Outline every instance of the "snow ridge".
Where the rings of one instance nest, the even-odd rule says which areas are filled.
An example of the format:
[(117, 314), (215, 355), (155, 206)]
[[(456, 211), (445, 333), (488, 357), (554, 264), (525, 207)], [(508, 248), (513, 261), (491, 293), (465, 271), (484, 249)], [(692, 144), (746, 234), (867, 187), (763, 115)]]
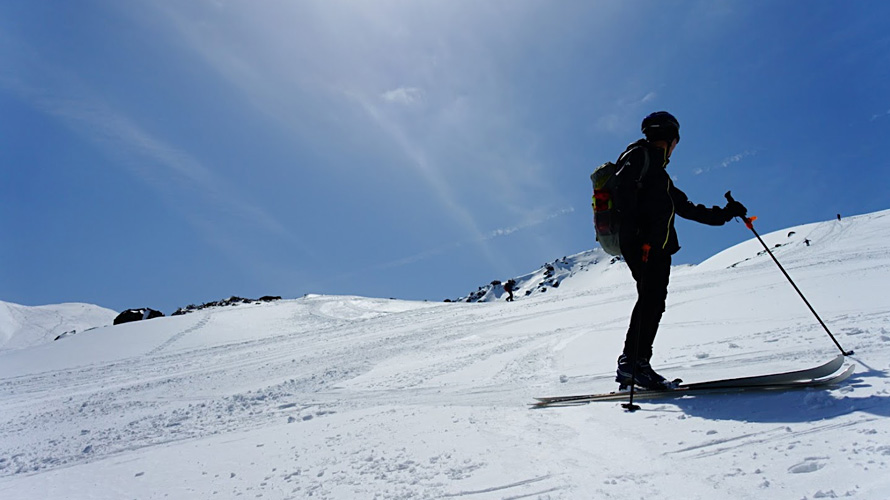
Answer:
[(100, 326), (111, 324), (117, 313), (112, 310), (89, 304), (75, 303), (31, 307), (0, 301), (0, 351), (22, 349), (50, 342), (61, 336), (69, 335)]

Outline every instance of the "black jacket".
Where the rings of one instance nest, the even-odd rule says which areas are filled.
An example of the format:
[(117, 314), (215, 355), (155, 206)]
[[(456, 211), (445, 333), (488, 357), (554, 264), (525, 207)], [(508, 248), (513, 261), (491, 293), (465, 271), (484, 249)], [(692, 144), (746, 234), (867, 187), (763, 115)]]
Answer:
[[(644, 139), (630, 145), (619, 163), (618, 181), (615, 195), (615, 199), (621, 219), (619, 238), (622, 252), (626, 257), (639, 254), (642, 244), (649, 244), (653, 251), (661, 251), (671, 255), (677, 252), (680, 248), (674, 225), (675, 215), (709, 225), (723, 225), (729, 219), (723, 208), (715, 206), (710, 208), (692, 203), (682, 191), (674, 186), (666, 169), (669, 162), (666, 150), (653, 146)], [(648, 150), (649, 164), (645, 173), (641, 176)]]

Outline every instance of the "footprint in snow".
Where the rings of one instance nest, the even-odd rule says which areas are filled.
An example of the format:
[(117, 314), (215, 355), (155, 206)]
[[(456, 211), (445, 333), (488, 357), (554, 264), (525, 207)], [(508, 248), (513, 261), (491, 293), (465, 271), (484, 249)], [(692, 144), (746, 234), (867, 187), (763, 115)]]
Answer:
[(789, 473), (796, 474), (809, 473), (817, 471), (825, 467), (826, 463), (822, 461), (824, 459), (816, 458), (807, 458), (804, 462), (797, 464), (793, 466), (788, 469)]
[(868, 333), (868, 331), (860, 328), (852, 327), (850, 328), (842, 328), (841, 331), (845, 334), (849, 336), (853, 336), (860, 335)]

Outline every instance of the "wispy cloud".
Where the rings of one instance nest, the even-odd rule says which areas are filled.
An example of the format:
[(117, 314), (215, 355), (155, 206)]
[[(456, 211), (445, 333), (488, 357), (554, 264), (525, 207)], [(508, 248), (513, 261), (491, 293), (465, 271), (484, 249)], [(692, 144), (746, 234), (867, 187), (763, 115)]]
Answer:
[[(422, 145), (411, 140), (405, 128), (396, 121), (392, 119), (370, 100), (355, 92), (347, 93), (389, 137), (393, 141), (408, 160), (410, 165), (424, 178), (435, 194), (438, 200), (448, 212), (471, 234), (476, 235), (474, 240), (482, 244), (487, 240), (478, 226), (472, 211), (467, 207), (460, 203), (451, 185), (443, 176), (441, 171), (424, 151)], [(497, 262), (492, 251), (487, 246), (483, 244), (482, 249), (485, 256), (493, 263)]]
[[(434, 190), (433, 199), (440, 200), (454, 217), (473, 231), (472, 217), (464, 214), (466, 182), (453, 182), (475, 176), (493, 184), (499, 170), (514, 170), (517, 160), (491, 159), (494, 150), (516, 156), (523, 154), (512, 144), (505, 144), (516, 126), (509, 118), (510, 109), (504, 109), (501, 84), (495, 79), (485, 50), (468, 50), (486, 45), (477, 32), (459, 33), (448, 26), (463, 19), (462, 9), (446, 3), (427, 8), (384, 3), (379, 6), (356, 5), (346, 11), (324, 3), (312, 8), (298, 2), (274, 2), (279, 9), (258, 9), (236, 3), (203, 14), (219, 18), (209, 26), (191, 10), (175, 2), (161, 8), (184, 43), (243, 94), (249, 102), (299, 137), (315, 137), (327, 122), (335, 122), (337, 135), (360, 137), (383, 132), (408, 163), (399, 158), (376, 158), (377, 163), (393, 168), (414, 168)], [(538, 180), (518, 179), (517, 173), (505, 177), (512, 183), (534, 185)], [(360, 167), (354, 162), (342, 162), (325, 168), (351, 169)], [(229, 23), (238, 24), (239, 30), (211, 29)], [(492, 186), (491, 192), (508, 192), (513, 186)], [(293, 19), (300, 19), (302, 29), (293, 29)], [(499, 11), (486, 7), (478, 7), (495, 16)], [(487, 164), (481, 169), (475, 162), (484, 157)], [(364, 116), (356, 116), (356, 103)], [(404, 114), (409, 109), (418, 114)]]
[(486, 237), (489, 240), (500, 237), (507, 236), (516, 232), (546, 223), (551, 220), (567, 214), (574, 213), (574, 207), (570, 207), (568, 208), (564, 208), (552, 213), (546, 214), (542, 216), (533, 216), (528, 220), (516, 225), (508, 227), (496, 229), (488, 233)]
[[(449, 2), (422, 7), (411, 4), (356, 5), (346, 11), (323, 3), (318, 6), (280, 1), (275, 9), (259, 9), (235, 3), (199, 14), (175, 2), (160, 8), (184, 44), (242, 93), (247, 101), (300, 138), (317, 135), (331, 121), (338, 137), (374, 137), (381, 147), (370, 160), (397, 182), (414, 182), (413, 191), (425, 193), (430, 202), (424, 209), (449, 215), (449, 229), (458, 228), (458, 239), (478, 246), (479, 254), (494, 267), (504, 265), (489, 246), (490, 235), (481, 229), (479, 213), (513, 212), (509, 201), (528, 198), (533, 189), (538, 196), (556, 196), (548, 190), (553, 184), (534, 155), (535, 132), (515, 117), (522, 114), (516, 101), (504, 98), (505, 83), (494, 65), (490, 40), (510, 39), (511, 29), (520, 29), (517, 22), (535, 10), (527, 6), (512, 7), (509, 12), (483, 4), (474, 8), (476, 29), (453, 29), (468, 21), (465, 9)], [(345, 170), (360, 168), (357, 162), (341, 162), (327, 167)], [(643, 94), (636, 101), (652, 99), (655, 95)], [(213, 28), (237, 24), (238, 30)], [(300, 19), (302, 29), (294, 29), (294, 19)], [(207, 15), (215, 19), (214, 23), (203, 22)], [(505, 22), (505, 15), (513, 16), (513, 22)]]
[[(114, 160), (113, 164), (126, 168), (138, 179), (162, 194), (163, 198), (178, 208), (183, 218), (209, 235), (219, 233), (209, 222), (193, 213), (187, 205), (196, 201), (213, 211), (240, 218), (271, 234), (288, 241), (309, 253), (309, 249), (289, 229), (260, 207), (244, 200), (236, 190), (188, 152), (175, 147), (149, 132), (123, 113), (119, 112), (78, 84), (77, 79), (56, 73), (48, 79), (68, 83), (52, 90), (35, 88), (8, 77), (0, 79), (0, 84), (18, 95), (35, 108), (56, 119), (97, 146)], [(173, 201), (182, 190), (188, 191), (187, 200)], [(221, 239), (215, 235), (217, 243)]]
[(382, 93), (381, 98), (386, 102), (405, 105), (410, 105), (422, 102), (423, 98), (423, 92), (421, 89), (413, 87), (401, 87)]
[(693, 175), (699, 175), (720, 169), (725, 169), (736, 163), (740, 162), (748, 157), (756, 155), (757, 152), (753, 150), (748, 150), (723, 159), (722, 161), (712, 166), (697, 168), (693, 170)]
[(511, 235), (517, 232), (539, 226), (559, 217), (572, 213), (576, 210), (572, 207), (568, 207), (552, 212), (533, 216), (529, 219), (511, 226), (495, 229), (483, 234), (473, 241), (465, 241), (452, 243), (438, 248), (423, 251), (416, 254), (391, 261), (375, 267), (377, 269), (389, 269), (411, 264), (444, 254), (452, 250), (471, 244), (476, 244)]
[(634, 130), (636, 124), (645, 113), (642, 107), (656, 101), (658, 96), (657, 92), (650, 91), (641, 96), (637, 95), (620, 99), (615, 104), (615, 109), (613, 112), (604, 114), (599, 117), (597, 121), (597, 129), (612, 133), (625, 133), (629, 130)]
[(883, 113), (875, 114), (872, 116), (870, 121), (874, 122), (874, 121), (890, 116), (890, 110), (887, 110), (887, 111)]
[(649, 103), (653, 101), (657, 98), (657, 93), (654, 91), (650, 91), (641, 97), (632, 99), (619, 101), (619, 105), (623, 107), (637, 107)]

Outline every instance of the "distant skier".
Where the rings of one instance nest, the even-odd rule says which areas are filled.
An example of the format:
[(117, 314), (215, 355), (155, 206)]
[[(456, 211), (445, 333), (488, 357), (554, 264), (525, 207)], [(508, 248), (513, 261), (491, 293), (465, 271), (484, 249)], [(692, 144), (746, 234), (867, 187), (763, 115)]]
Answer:
[(837, 216), (837, 220), (840, 221), (841, 221), (841, 214), (838, 213)]
[(511, 279), (504, 284), (504, 288), (505, 290), (508, 294), (506, 301), (510, 302), (514, 301), (514, 298), (513, 293), (515, 285), (515, 281)]
[(809, 248), (810, 245), (810, 241), (809, 239), (805, 239), (804, 242)]
[(665, 306), (671, 265), (671, 256), (680, 249), (674, 226), (674, 215), (708, 225), (721, 226), (735, 217), (746, 215), (747, 211), (743, 205), (734, 201), (722, 208), (715, 206), (710, 208), (690, 202), (685, 193), (674, 186), (666, 169), (671, 155), (679, 140), (679, 121), (668, 112), (660, 111), (649, 115), (643, 120), (641, 128), (645, 138), (630, 145), (620, 160), (615, 201), (620, 215), (621, 224), (619, 234), (620, 250), (631, 271), (637, 287), (638, 297), (632, 313), (623, 351), (618, 360), (616, 381), (623, 386), (629, 386), (633, 375), (636, 385), (651, 389), (669, 388), (672, 384), (653, 370), (650, 364), (653, 344)]

